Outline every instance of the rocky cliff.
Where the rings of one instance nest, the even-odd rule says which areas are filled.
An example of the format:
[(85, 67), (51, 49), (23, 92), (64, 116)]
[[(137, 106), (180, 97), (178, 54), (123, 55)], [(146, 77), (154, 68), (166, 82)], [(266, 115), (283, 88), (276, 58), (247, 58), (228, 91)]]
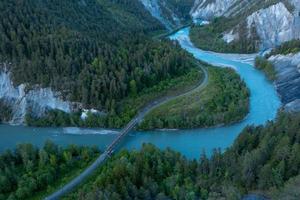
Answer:
[(298, 54), (279, 55), (271, 56), (269, 59), (273, 64), (277, 75), (275, 83), (277, 90), (281, 97), (282, 101), (285, 105), (286, 110), (289, 111), (300, 111), (300, 53), (296, 53)]
[(149, 11), (151, 15), (163, 24), (166, 28), (166, 29), (171, 30), (178, 27), (187, 22), (190, 18), (189, 12), (195, 0), (144, 0), (138, 0), (144, 5), (145, 9)]
[[(281, 1), (277, 0), (274, 1), (260, 0), (247, 1), (243, 0), (196, 0), (193, 8), (190, 13), (193, 18), (202, 18), (209, 19), (221, 16), (228, 17), (228, 20), (235, 21), (235, 25), (223, 33), (223, 39), (228, 43), (236, 41), (244, 37), (253, 38), (257, 35), (260, 39), (260, 45), (261, 49), (271, 48), (284, 42), (293, 39), (300, 38), (300, 0), (285, 0)], [(241, 35), (239, 31), (246, 28), (249, 34)]]
[[(177, 16), (173, 13), (172, 12), (170, 13), (172, 17), (173, 18), (169, 19), (165, 16), (164, 16), (161, 5), (163, 5), (165, 6), (165, 4), (161, 4), (158, 0), (140, 0), (146, 9), (147, 10), (149, 11), (151, 15), (161, 22), (168, 30), (170, 30), (174, 27), (178, 25), (179, 25), (180, 22)], [(167, 7), (164, 7), (168, 10), (170, 9)]]
[(26, 113), (29, 112), (33, 114), (38, 117), (43, 115), (48, 109), (56, 109), (64, 111), (69, 113), (71, 110), (71, 103), (64, 101), (60, 98), (58, 93), (54, 93), (50, 88), (42, 88), (36, 87), (32, 89), (26, 89), (26, 85), (22, 84), (17, 86), (14, 86), (10, 78), (10, 74), (6, 69), (2, 69), (0, 73), (0, 99), (7, 103), (11, 107), (13, 112), (12, 115), (11, 123), (20, 124), (24, 122)]
[[(299, 19), (298, 10), (294, 13), (288, 10), (284, 4), (280, 2), (280, 3), (271, 6), (265, 9), (260, 10), (254, 13), (247, 17), (246, 22), (247, 20), (247, 27), (250, 31), (251, 27), (255, 27), (257, 33), (261, 40), (262, 44), (261, 44), (263, 48), (270, 48), (278, 45), (284, 42), (297, 38), (299, 38), (299, 34), (300, 30), (297, 22)], [(300, 5), (300, 0), (299, 3)]]
[(61, 95), (59, 92), (55, 92), (50, 88), (42, 88), (37, 85), (35, 86), (28, 87), (27, 84), (21, 84), (16, 87), (11, 79), (11, 75), (7, 68), (7, 64), (2, 64), (0, 67), (0, 98), (1, 102), (8, 106), (12, 109), (11, 118), (8, 122), (16, 125), (25, 123), (25, 118), (26, 114), (30, 114), (35, 117), (43, 117), (50, 110), (59, 110), (68, 113), (76, 112), (81, 111), (81, 119), (84, 120), (88, 117), (89, 114), (100, 114), (104, 115), (106, 114), (95, 109), (85, 109), (81, 103), (63, 100)]
[(215, 17), (219, 17), (227, 14), (228, 11), (231, 7), (237, 0), (196, 0), (193, 7), (190, 12), (190, 13), (193, 18), (210, 19), (214, 18)]

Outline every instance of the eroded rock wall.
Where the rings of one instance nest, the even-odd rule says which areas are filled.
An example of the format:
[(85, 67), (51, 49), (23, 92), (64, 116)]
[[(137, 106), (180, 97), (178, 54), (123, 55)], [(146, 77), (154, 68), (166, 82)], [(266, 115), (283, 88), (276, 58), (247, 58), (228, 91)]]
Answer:
[(49, 88), (41, 88), (37, 86), (31, 89), (26, 89), (26, 85), (22, 84), (15, 87), (10, 77), (10, 73), (4, 67), (0, 72), (0, 99), (2, 99), (8, 104), (12, 107), (12, 112), (13, 110), (12, 116), (11, 123), (18, 124), (24, 123), (26, 113), (29, 112), (33, 114), (38, 117), (42, 116), (47, 110), (52, 109), (56, 109), (61, 110), (68, 113), (71, 112), (71, 103), (61, 99), (59, 93), (55, 93)]
[(210, 19), (214, 17), (217, 17), (225, 15), (229, 10), (230, 7), (238, 0), (196, 0), (192, 9), (190, 12), (190, 13), (193, 18)]
[[(292, 0), (278, 1), (273, 4), (265, 0), (255, 0), (251, 1), (239, 0), (196, 0), (193, 8), (190, 13), (193, 18), (197, 18), (210, 19), (221, 16), (230, 17), (235, 17), (240, 20), (238, 24), (225, 32), (223, 39), (228, 43), (236, 41), (245, 37), (249, 37), (247, 39), (256, 38), (256, 33), (260, 40), (260, 49), (268, 49), (287, 41), (300, 38), (300, 0)], [(243, 29), (248, 28), (248, 35), (240, 35), (239, 30)], [(246, 27), (243, 25), (246, 24)]]
[[(152, 16), (154, 17), (164, 25), (168, 30), (173, 30), (171, 29), (177, 26), (180, 26), (180, 21), (178, 16), (169, 8), (164, 0), (140, 0), (143, 5), (144, 5), (145, 9), (149, 11)], [(163, 9), (168, 12), (168, 16), (165, 16), (165, 13), (163, 13)]]
[(277, 75), (275, 83), (276, 87), (277, 90), (281, 97), (282, 101), (285, 105), (286, 110), (289, 111), (300, 111), (300, 53), (295, 54), (283, 55), (278, 55), (270, 57), (269, 60), (273, 63)]
[[(299, 16), (295, 15), (288, 10), (284, 4), (280, 2), (280, 3), (271, 6), (265, 9), (262, 9), (254, 13), (247, 17), (246, 22), (247, 20), (247, 27), (249, 30), (253, 27), (255, 27), (257, 33), (261, 41), (262, 48), (266, 49), (267, 48), (271, 48), (276, 46), (284, 42), (297, 38), (299, 38), (299, 34), (300, 30), (295, 26), (295, 22)], [(250, 30), (249, 33), (250, 35)]]

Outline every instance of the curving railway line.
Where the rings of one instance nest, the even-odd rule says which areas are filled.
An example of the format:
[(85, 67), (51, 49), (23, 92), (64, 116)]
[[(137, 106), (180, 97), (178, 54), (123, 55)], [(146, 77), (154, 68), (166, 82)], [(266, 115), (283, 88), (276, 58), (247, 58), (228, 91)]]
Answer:
[(118, 146), (118, 145), (127, 135), (150, 111), (159, 106), (171, 100), (190, 94), (197, 90), (205, 88), (208, 83), (208, 73), (206, 68), (199, 64), (200, 71), (203, 71), (204, 77), (201, 81), (198, 82), (195, 86), (181, 94), (172, 96), (167, 96), (152, 102), (151, 102), (141, 110), (139, 112), (120, 132), (118, 135), (102, 154), (88, 167), (79, 175), (67, 184), (51, 195), (45, 198), (45, 200), (56, 200), (63, 196), (72, 190), (81, 183), (89, 176), (100, 166), (105, 163), (106, 160), (111, 156)]

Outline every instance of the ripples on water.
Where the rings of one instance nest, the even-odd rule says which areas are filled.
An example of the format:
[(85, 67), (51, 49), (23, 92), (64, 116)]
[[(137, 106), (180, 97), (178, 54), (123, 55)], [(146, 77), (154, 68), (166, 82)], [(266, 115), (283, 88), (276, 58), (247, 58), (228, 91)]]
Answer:
[(101, 135), (114, 134), (118, 134), (118, 131), (109, 130), (105, 129), (86, 129), (75, 127), (65, 127), (67, 128), (63, 128), (63, 133), (65, 134), (82, 135)]

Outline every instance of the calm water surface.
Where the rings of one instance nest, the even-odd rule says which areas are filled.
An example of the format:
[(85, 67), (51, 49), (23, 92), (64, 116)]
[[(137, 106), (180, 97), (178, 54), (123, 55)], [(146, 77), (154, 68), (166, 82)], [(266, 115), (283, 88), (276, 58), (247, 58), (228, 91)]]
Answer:
[[(184, 28), (170, 37), (173, 40), (178, 40), (183, 48), (194, 55), (198, 59), (216, 65), (229, 66), (235, 69), (237, 72), (246, 83), (251, 92), (250, 103), (250, 112), (246, 119), (239, 123), (224, 127), (201, 129), (169, 131), (132, 132), (124, 141), (120, 148), (136, 149), (140, 148), (143, 143), (151, 143), (163, 149), (169, 147), (180, 152), (188, 158), (198, 158), (204, 149), (209, 155), (215, 147), (223, 150), (229, 147), (244, 127), (252, 124), (259, 125), (264, 124), (269, 120), (274, 120), (281, 103), (274, 87), (261, 72), (255, 69), (252, 65), (233, 60), (229, 57), (216, 54), (212, 52), (206, 52), (194, 47), (188, 38), (190, 28)], [(43, 144), (45, 140), (49, 139), (60, 145), (74, 144), (83, 145), (96, 145), (103, 149), (115, 138), (117, 133), (114, 131), (99, 129), (60, 128), (38, 128), (19, 126), (0, 125), (0, 151), (10, 148), (14, 148), (19, 143), (29, 142), (39, 146)]]

